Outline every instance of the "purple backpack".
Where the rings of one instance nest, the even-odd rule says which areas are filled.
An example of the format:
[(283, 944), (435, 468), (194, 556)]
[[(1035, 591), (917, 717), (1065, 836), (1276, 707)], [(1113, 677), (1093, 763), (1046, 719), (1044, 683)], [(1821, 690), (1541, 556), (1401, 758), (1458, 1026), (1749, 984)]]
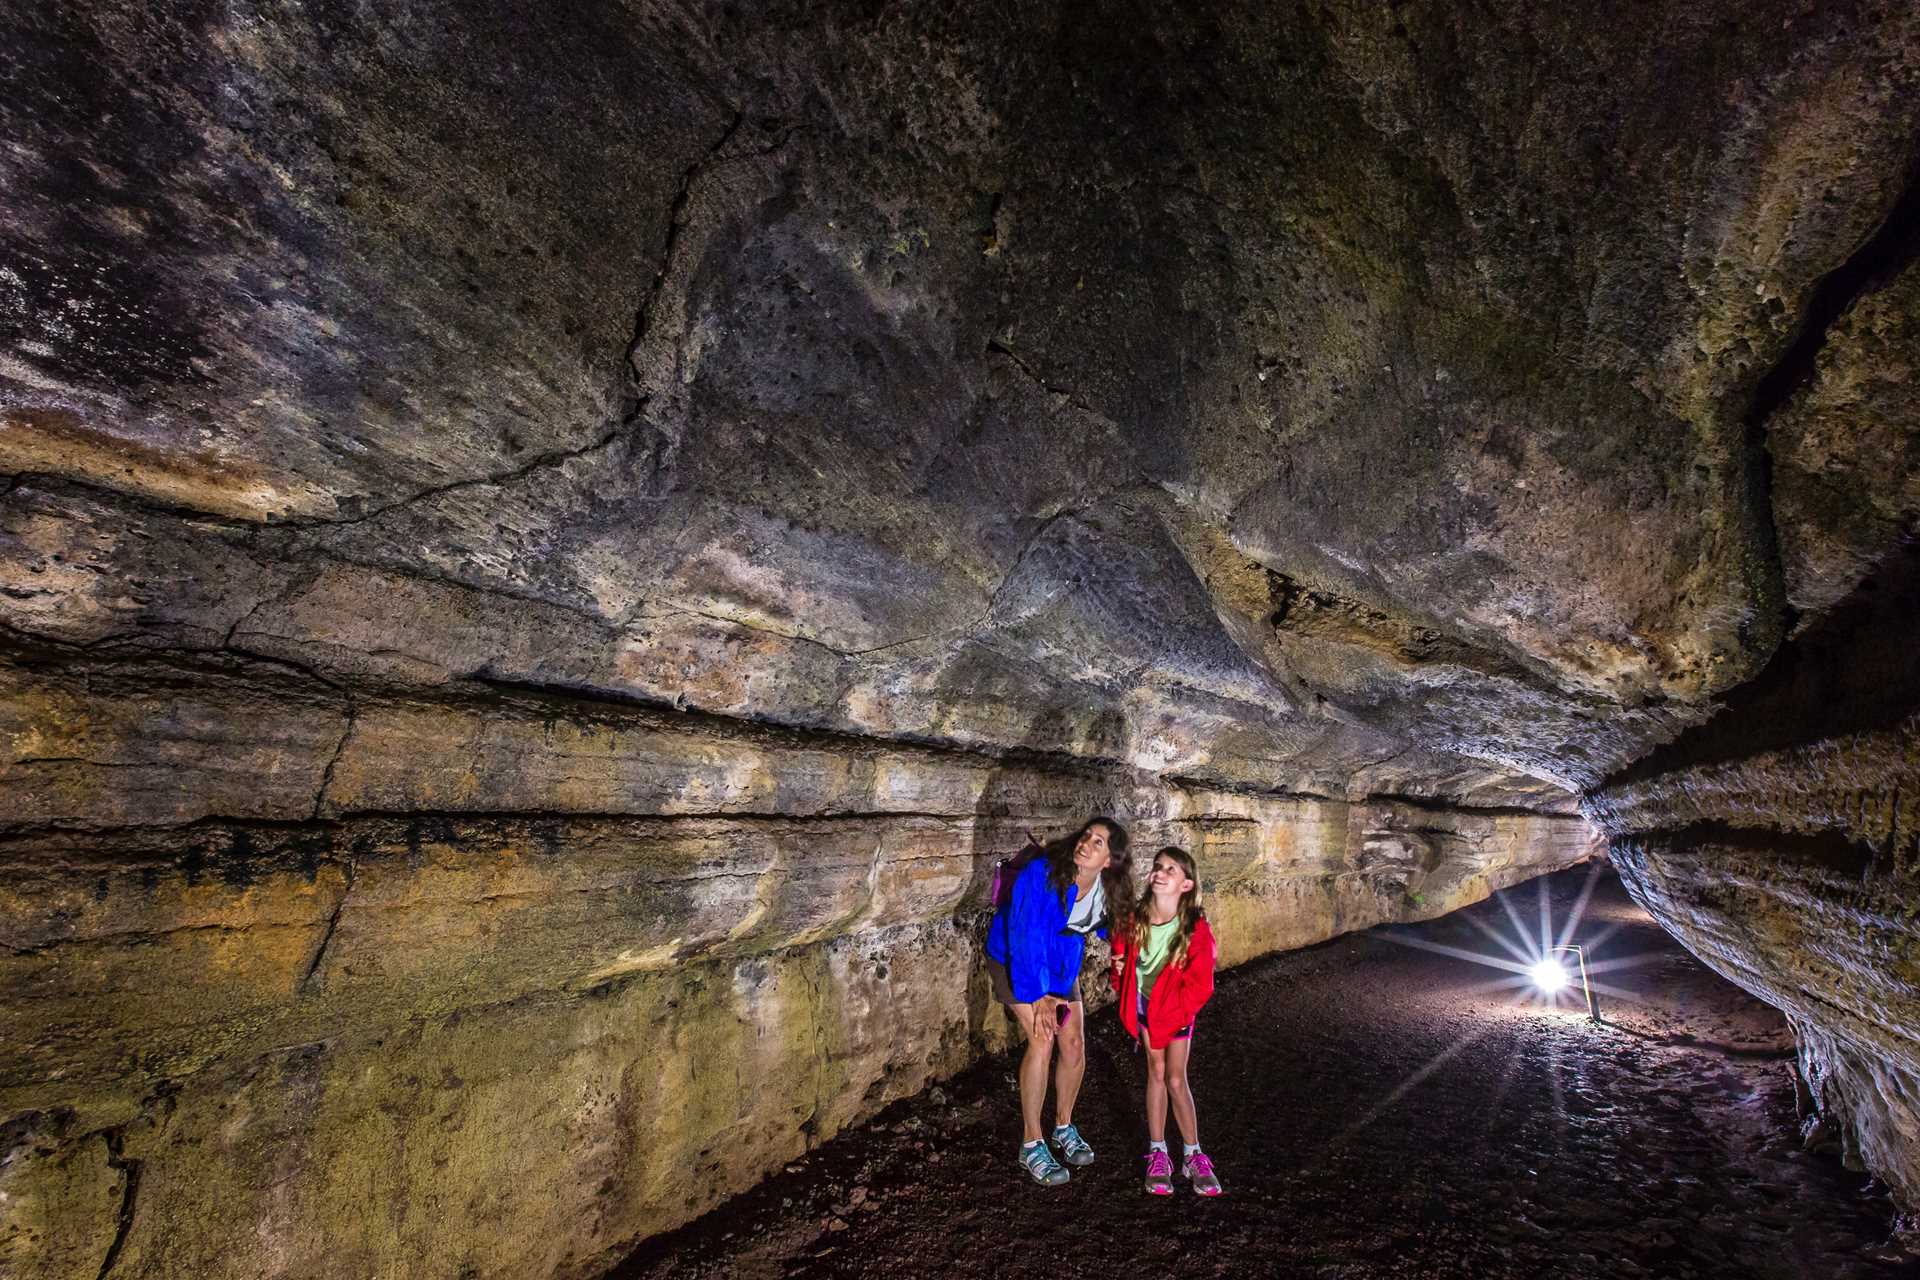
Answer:
[(995, 861), (988, 897), (989, 904), (996, 911), (1006, 907), (1011, 898), (1014, 882), (1022, 870), (1035, 858), (1044, 855), (1044, 849), (1032, 832), (1028, 830), (1026, 845), (1017, 854), (999, 858)]

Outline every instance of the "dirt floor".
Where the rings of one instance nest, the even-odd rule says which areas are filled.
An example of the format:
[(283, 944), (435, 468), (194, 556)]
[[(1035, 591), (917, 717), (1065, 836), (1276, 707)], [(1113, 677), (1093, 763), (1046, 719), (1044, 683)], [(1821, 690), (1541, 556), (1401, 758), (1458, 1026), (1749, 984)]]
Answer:
[[(1087, 1276), (1294, 1276), (1332, 1279), (1607, 1277), (1873, 1278), (1920, 1275), (1920, 1265), (1886, 1245), (1893, 1210), (1882, 1188), (1799, 1144), (1789, 1038), (1783, 1019), (1698, 964), (1630, 902), (1610, 869), (1599, 863), (1511, 890), (1492, 901), (1425, 926), (1375, 930), (1231, 970), (1200, 1020), (1191, 1070), (1205, 1142), (1228, 1190), (1221, 1200), (1143, 1195), (1142, 1065), (1108, 1009), (1094, 1016), (1088, 1079), (1076, 1120), (1100, 1158), (1061, 1189), (1038, 1188), (1014, 1162), (1020, 1127), (1010, 1059), (997, 1058), (840, 1136), (744, 1196), (679, 1231), (647, 1242), (617, 1277)], [(1557, 931), (1591, 883), (1592, 894), (1574, 939), (1592, 945), (1606, 1026), (1595, 1026), (1570, 1002), (1546, 1008), (1527, 990), (1488, 987), (1511, 974), (1430, 947), (1506, 956), (1498, 938), (1539, 937), (1543, 891)]]

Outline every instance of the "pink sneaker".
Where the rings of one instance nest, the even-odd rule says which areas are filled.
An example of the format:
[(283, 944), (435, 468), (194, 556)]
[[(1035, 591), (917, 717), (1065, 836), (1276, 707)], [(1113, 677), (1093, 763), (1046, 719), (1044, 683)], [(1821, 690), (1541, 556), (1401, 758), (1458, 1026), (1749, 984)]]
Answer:
[(1172, 1179), (1172, 1162), (1168, 1152), (1161, 1150), (1151, 1150), (1147, 1157), (1147, 1166), (1144, 1187), (1149, 1194), (1160, 1195), (1172, 1195), (1174, 1190)]
[(1190, 1182), (1195, 1193), (1202, 1196), (1213, 1197), (1223, 1194), (1223, 1188), (1215, 1173), (1209, 1157), (1203, 1152), (1195, 1151), (1184, 1163), (1183, 1174)]

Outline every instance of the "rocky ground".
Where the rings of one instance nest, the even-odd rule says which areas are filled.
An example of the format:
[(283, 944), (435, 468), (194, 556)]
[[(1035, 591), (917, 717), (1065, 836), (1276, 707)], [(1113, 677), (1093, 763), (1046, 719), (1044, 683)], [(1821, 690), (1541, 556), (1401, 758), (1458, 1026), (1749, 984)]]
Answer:
[[(1138, 1189), (1142, 1066), (1108, 1012), (1097, 1016), (1081, 1125), (1101, 1159), (1060, 1191), (1034, 1188), (1012, 1161), (1019, 1125), (1009, 1060), (996, 1058), (832, 1141), (745, 1196), (642, 1248), (615, 1274), (622, 1280), (662, 1277), (886, 1276), (908, 1274), (1107, 1276), (1120, 1266), (1132, 1273), (1307, 1276), (1346, 1280), (1386, 1277), (1890, 1277), (1915, 1274), (1914, 1261), (1887, 1245), (1892, 1209), (1882, 1187), (1799, 1145), (1790, 1041), (1783, 1019), (1698, 964), (1630, 902), (1607, 867), (1569, 870), (1426, 926), (1375, 929), (1229, 972), (1202, 1021), (1192, 1072), (1205, 1136), (1229, 1191), (1221, 1201), (1147, 1199)], [(1606, 1026), (1488, 984), (1505, 974), (1433, 948), (1501, 954), (1495, 938), (1539, 931), (1542, 894), (1557, 928), (1593, 881), (1577, 939), (1593, 945)]]

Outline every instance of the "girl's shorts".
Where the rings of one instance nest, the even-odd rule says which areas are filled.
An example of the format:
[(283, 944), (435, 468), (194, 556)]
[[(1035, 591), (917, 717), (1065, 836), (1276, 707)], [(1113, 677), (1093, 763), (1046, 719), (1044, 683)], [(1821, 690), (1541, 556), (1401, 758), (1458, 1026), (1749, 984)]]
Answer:
[[(1138, 999), (1137, 1014), (1139, 1025), (1144, 1029), (1147, 1024), (1147, 1011), (1148, 1001), (1145, 993), (1141, 992)], [(1188, 1025), (1175, 1032), (1171, 1038), (1173, 1040), (1187, 1040), (1192, 1038), (1194, 1026), (1192, 1021)]]

